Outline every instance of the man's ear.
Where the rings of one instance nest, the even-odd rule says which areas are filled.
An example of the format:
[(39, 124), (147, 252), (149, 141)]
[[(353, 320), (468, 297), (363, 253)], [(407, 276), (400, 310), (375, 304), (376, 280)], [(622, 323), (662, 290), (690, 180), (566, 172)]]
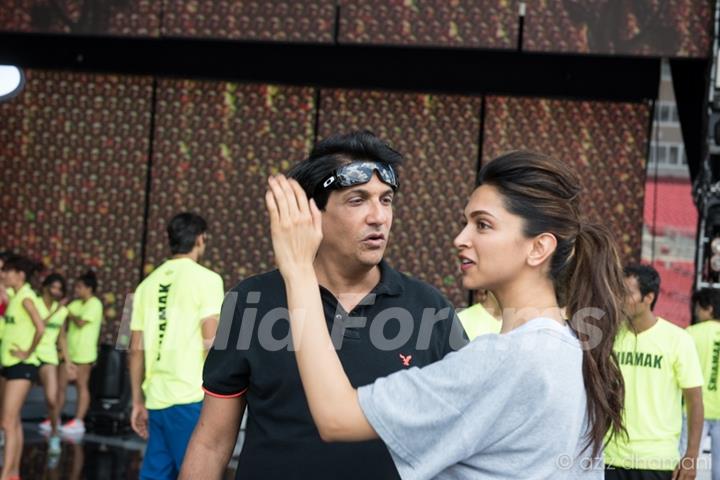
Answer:
[(535, 267), (542, 264), (544, 262), (554, 253), (557, 247), (557, 239), (552, 233), (542, 233), (534, 238), (532, 242), (532, 248), (528, 254), (527, 261), (528, 265)]
[(650, 292), (643, 297), (643, 302), (647, 304), (649, 308), (652, 305), (655, 300), (656, 297), (654, 292)]

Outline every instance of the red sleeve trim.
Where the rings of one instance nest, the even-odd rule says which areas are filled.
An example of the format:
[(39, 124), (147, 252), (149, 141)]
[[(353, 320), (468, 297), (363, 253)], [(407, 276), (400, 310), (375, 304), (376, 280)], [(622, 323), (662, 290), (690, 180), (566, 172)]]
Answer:
[(207, 394), (213, 397), (220, 398), (226, 398), (224, 399), (232, 398), (236, 398), (242, 396), (247, 392), (247, 388), (244, 389), (238, 393), (228, 395), (224, 395), (216, 393), (210, 391), (204, 387), (202, 387), (203, 391)]

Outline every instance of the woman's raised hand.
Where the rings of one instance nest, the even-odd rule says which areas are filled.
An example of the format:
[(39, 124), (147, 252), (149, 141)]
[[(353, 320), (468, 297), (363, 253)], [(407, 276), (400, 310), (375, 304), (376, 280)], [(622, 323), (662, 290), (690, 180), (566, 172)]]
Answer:
[(286, 279), (294, 274), (302, 274), (313, 267), (313, 262), (322, 239), (322, 232), (321, 213), (313, 200), (308, 200), (306, 195), (301, 186), (293, 179), (288, 179), (282, 175), (269, 177), (268, 182), (269, 187), (265, 199), (270, 219), (272, 242), (277, 266), (280, 272)]

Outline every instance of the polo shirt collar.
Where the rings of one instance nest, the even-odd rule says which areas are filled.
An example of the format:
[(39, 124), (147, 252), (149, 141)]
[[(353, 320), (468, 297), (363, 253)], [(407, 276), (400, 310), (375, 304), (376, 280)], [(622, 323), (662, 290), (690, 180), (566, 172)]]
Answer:
[(391, 296), (396, 296), (402, 294), (404, 290), (402, 283), (402, 277), (396, 270), (389, 266), (383, 258), (379, 264), (381, 276), (380, 281), (373, 290), (372, 292), (378, 294), (385, 294)]

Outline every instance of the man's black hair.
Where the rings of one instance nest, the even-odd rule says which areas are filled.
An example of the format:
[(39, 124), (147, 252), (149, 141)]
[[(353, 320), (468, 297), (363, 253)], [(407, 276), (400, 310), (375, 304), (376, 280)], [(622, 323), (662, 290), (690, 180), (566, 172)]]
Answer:
[(384, 163), (391, 166), (397, 171), (397, 167), (402, 163), (402, 155), (393, 149), (386, 143), (369, 131), (363, 130), (328, 137), (317, 144), (307, 159), (297, 164), (288, 172), (287, 176), (296, 180), (304, 190), (308, 198), (313, 198), (319, 209), (324, 209), (331, 191), (317, 188), (337, 168), (343, 165), (358, 161), (371, 161)]
[(692, 298), (692, 303), (693, 307), (698, 305), (704, 309), (711, 307), (712, 309), (712, 318), (717, 320), (720, 316), (720, 290), (711, 288), (704, 288), (693, 293)]
[(77, 280), (83, 283), (83, 284), (91, 289), (94, 294), (97, 290), (98, 284), (96, 273), (92, 270), (88, 270), (83, 274), (78, 277)]
[(661, 282), (659, 274), (656, 269), (649, 265), (641, 264), (632, 264), (624, 267), (624, 273), (625, 277), (633, 277), (637, 280), (640, 292), (643, 298), (650, 293), (654, 293), (654, 299), (651, 305), (651, 310), (653, 310), (658, 299), (660, 291), (660, 284)]
[(43, 264), (25, 256), (15, 254), (11, 254), (4, 260), (2, 268), (3, 271), (16, 271), (25, 273), (25, 278), (26, 282), (31, 283), (37, 273), (41, 272), (44, 268)]
[(183, 212), (174, 216), (170, 221), (167, 226), (168, 239), (170, 248), (172, 254), (182, 254), (189, 253), (195, 245), (197, 237), (201, 235), (207, 231), (207, 223), (203, 217), (191, 212)]

